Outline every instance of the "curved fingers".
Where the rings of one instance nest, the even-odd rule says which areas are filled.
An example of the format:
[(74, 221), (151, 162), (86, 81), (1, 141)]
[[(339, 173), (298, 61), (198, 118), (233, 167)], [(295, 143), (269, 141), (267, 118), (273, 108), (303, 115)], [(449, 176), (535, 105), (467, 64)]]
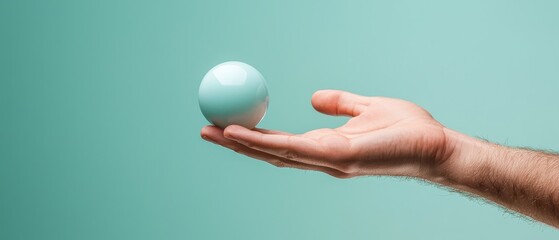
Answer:
[(228, 127), (224, 131), (224, 136), (229, 139), (233, 140), (250, 148), (287, 159), (313, 165), (333, 168), (334, 166), (329, 162), (323, 160), (328, 159), (327, 152), (318, 141), (296, 135), (271, 134), (267, 134), (257, 131), (253, 131), (240, 126), (233, 125)]
[(223, 131), (219, 128), (211, 126), (206, 126), (202, 131), (201, 135), (206, 140), (230, 149), (236, 152), (252, 158), (264, 161), (269, 163), (277, 167), (283, 167), (296, 168), (305, 170), (309, 170), (320, 171), (328, 174), (335, 177), (340, 178), (347, 178), (351, 176), (347, 174), (338, 170), (326, 167), (312, 165), (286, 159), (270, 154), (256, 150), (250, 148), (235, 141), (228, 139), (223, 136)]

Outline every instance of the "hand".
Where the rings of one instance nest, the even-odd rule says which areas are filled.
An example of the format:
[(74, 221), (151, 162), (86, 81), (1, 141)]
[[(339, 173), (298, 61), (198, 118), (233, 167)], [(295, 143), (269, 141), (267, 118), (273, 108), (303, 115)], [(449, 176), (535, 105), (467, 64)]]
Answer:
[(366, 97), (335, 90), (317, 91), (312, 98), (313, 107), (320, 112), (331, 115), (344, 115), (352, 117), (347, 123), (337, 129), (318, 129), (299, 135), (262, 129), (251, 130), (238, 126), (230, 126), (223, 130), (213, 126), (203, 127), (201, 134), (203, 138), (251, 157), (263, 160), (279, 167), (288, 167), (321, 171), (339, 178), (346, 178), (363, 175), (388, 175), (418, 177), (462, 191), (477, 195), (559, 228), (559, 186), (557, 179), (559, 172), (559, 155), (545, 152), (501, 146), (477, 139), (446, 128), (438, 122), (426, 111), (413, 103), (402, 100), (378, 97)]
[(230, 126), (223, 130), (214, 126), (207, 126), (202, 129), (201, 136), (205, 139), (253, 158), (263, 160), (277, 166), (321, 171), (339, 178), (346, 178), (363, 175), (389, 175), (427, 178), (436, 177), (439, 167), (448, 159), (452, 152), (445, 133), (445, 127), (438, 122), (426, 111), (417, 105), (403, 100), (379, 97), (365, 97), (346, 92), (334, 90), (323, 90), (315, 93), (312, 98), (312, 105), (317, 111), (330, 115), (343, 115), (352, 117), (347, 123), (335, 129), (318, 129), (302, 134), (294, 134), (262, 129), (250, 130), (237, 125)]

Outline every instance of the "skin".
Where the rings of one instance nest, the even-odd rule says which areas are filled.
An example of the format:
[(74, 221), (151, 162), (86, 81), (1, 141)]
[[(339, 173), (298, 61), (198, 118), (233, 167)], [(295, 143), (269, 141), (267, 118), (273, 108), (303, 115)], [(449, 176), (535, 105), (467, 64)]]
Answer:
[(262, 129), (248, 129), (235, 125), (229, 126), (223, 130), (214, 126), (205, 126), (201, 132), (202, 138), (250, 157), (265, 161), (278, 167), (286, 167), (320, 171), (338, 178), (347, 178), (369, 175), (405, 176), (422, 179), (482, 197), (559, 229), (559, 155), (525, 149), (505, 147), (467, 136), (447, 128), (437, 121), (425, 110), (416, 104), (398, 99), (379, 97), (367, 97), (336, 90), (323, 90), (315, 93), (312, 98), (312, 105), (319, 112), (330, 115), (342, 115), (352, 117), (343, 126), (333, 129), (318, 129), (302, 134), (294, 134)]

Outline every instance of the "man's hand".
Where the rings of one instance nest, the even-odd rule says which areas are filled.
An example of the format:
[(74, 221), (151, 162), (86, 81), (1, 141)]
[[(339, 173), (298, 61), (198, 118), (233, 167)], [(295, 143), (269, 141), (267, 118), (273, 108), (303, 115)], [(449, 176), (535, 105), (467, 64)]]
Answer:
[(378, 97), (365, 97), (342, 91), (324, 90), (313, 94), (312, 104), (316, 110), (325, 114), (350, 116), (352, 118), (344, 125), (335, 129), (320, 129), (301, 134), (296, 134), (260, 129), (251, 130), (238, 126), (230, 126), (223, 130), (213, 126), (207, 126), (202, 129), (201, 136), (205, 139), (250, 157), (263, 160), (279, 167), (288, 167), (321, 171), (339, 178), (346, 178), (363, 175), (384, 175), (416, 177), (477, 195), (556, 227), (559, 227), (559, 155), (523, 149), (508, 148), (473, 138), (446, 128), (438, 122), (426, 111), (413, 103), (402, 100)]
[(413, 103), (402, 100), (378, 97), (365, 97), (346, 92), (333, 90), (317, 91), (312, 98), (312, 104), (317, 111), (331, 115), (343, 115), (353, 117), (344, 125), (335, 129), (318, 129), (300, 135), (261, 129), (249, 130), (239, 126), (230, 126), (223, 130), (213, 126), (203, 128), (201, 134), (203, 138), (253, 158), (260, 159), (280, 167), (288, 167), (321, 171), (339, 178), (345, 178), (362, 175), (386, 175), (411, 176), (427, 178), (437, 173), (437, 166), (444, 162), (453, 151), (447, 147), (444, 127), (439, 123), (426, 111)]

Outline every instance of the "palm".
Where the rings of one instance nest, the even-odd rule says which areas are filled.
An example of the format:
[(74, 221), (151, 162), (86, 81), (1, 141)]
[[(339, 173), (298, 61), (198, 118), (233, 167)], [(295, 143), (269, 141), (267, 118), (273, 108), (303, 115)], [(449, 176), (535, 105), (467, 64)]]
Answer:
[(251, 131), (237, 126), (228, 127), (224, 133), (215, 128), (208, 128), (203, 136), (212, 136), (210, 140), (241, 153), (249, 156), (267, 161), (277, 166), (283, 166), (322, 171), (337, 177), (349, 177), (359, 175), (417, 175), (422, 168), (422, 164), (432, 164), (443, 154), (445, 137), (442, 125), (433, 119), (431, 115), (420, 107), (412, 103), (397, 99), (373, 97), (364, 97), (340, 91), (324, 91), (313, 96), (313, 106), (320, 112), (331, 115), (344, 115), (352, 117), (348, 122), (339, 128), (331, 129), (319, 129), (298, 135), (275, 131), (259, 129)]

